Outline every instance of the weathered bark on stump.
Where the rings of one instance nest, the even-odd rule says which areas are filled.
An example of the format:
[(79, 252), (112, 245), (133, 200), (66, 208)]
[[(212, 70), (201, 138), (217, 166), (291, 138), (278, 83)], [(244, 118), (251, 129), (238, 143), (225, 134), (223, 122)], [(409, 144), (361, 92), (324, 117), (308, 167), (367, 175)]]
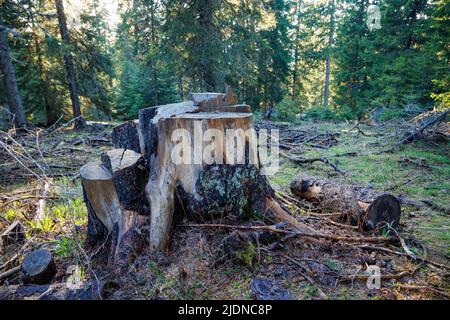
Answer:
[(140, 154), (140, 149), (138, 131), (139, 120), (134, 120), (132, 121), (128, 121), (124, 123), (113, 128), (112, 135), (112, 141), (114, 148), (119, 148), (132, 150)]

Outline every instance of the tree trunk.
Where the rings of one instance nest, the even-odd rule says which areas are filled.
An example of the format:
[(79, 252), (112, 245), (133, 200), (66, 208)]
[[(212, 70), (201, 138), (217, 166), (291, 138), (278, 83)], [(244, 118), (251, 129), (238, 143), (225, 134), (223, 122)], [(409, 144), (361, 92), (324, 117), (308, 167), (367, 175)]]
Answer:
[(301, 30), (300, 25), (301, 9), (302, 1), (300, 0), (297, 2), (296, 9), (296, 23), (294, 37), (294, 53), (292, 77), (292, 93), (291, 97), (294, 102), (297, 98), (299, 93), (298, 82), (298, 64), (300, 52), (299, 46), (300, 38), (300, 32)]
[[(26, 126), (26, 119), (23, 105), (21, 96), (18, 88), (14, 70), (11, 58), (11, 55), (8, 43), (7, 31), (0, 27), (0, 70), (3, 76), (3, 82), (6, 93), (7, 100), (11, 113), (14, 114), (13, 119), (16, 127), (21, 128)], [(2, 22), (0, 19), (0, 25)]]
[[(75, 127), (80, 127), (84, 125), (84, 121), (82, 118), (78, 93), (78, 86), (77, 86), (75, 69), (72, 55), (66, 47), (64, 50), (65, 51), (64, 58), (66, 70), (66, 75), (69, 87), (71, 103), (72, 103), (73, 117), (79, 119), (75, 123)], [(69, 32), (67, 27), (66, 18), (64, 10), (63, 1), (61, 0), (55, 0), (55, 2), (58, 18), (59, 28), (62, 40), (65, 45), (67, 46), (71, 45)]]
[(43, 101), (46, 114), (46, 125), (49, 126), (56, 122), (59, 119), (54, 109), (50, 104), (48, 97), (48, 92), (47, 83), (48, 81), (45, 75), (44, 65), (42, 57), (42, 52), (39, 41), (37, 36), (33, 31), (33, 37), (36, 51), (37, 59), (38, 70), (39, 70), (40, 85), (42, 92)]
[(335, 8), (335, 4), (334, 0), (331, 0), (330, 7), (331, 5), (329, 29), (328, 42), (327, 54), (326, 63), (325, 77), (324, 90), (324, 106), (326, 107), (328, 106), (329, 98), (330, 72), (331, 72), (330, 67), (331, 69), (331, 52), (333, 43), (334, 33)]
[[(111, 234), (112, 249), (108, 254), (111, 265), (124, 265), (132, 255), (131, 249), (137, 252), (147, 245), (154, 251), (165, 250), (169, 243), (174, 215), (181, 216), (193, 221), (204, 221), (218, 219), (240, 219), (258, 216), (271, 223), (282, 221), (304, 233), (314, 233), (314, 231), (291, 216), (275, 199), (275, 195), (266, 178), (262, 175), (254, 135), (252, 114), (248, 112), (234, 112), (237, 107), (224, 105), (227, 101), (235, 103), (236, 99), (231, 90), (226, 94), (192, 94), (192, 101), (142, 109), (139, 114), (139, 123), (137, 127), (142, 160), (139, 154), (130, 150), (117, 149), (107, 153), (110, 159), (114, 151), (114, 158), (110, 167), (105, 154), (100, 162), (87, 163), (81, 170), (86, 201), (89, 211), (89, 243), (99, 245), (107, 234)], [(145, 234), (147, 243), (137, 236), (129, 237), (126, 244), (122, 242), (124, 231), (120, 227), (126, 220), (133, 220), (126, 223), (128, 232), (138, 229), (134, 234)], [(243, 141), (243, 149), (236, 150), (235, 141)], [(147, 207), (148, 202), (149, 212), (139, 212), (139, 208)], [(123, 137), (134, 138), (135, 134), (124, 133)], [(138, 169), (145, 164), (147, 175)], [(149, 224), (149, 230), (141, 231), (145, 223)], [(119, 175), (124, 170), (132, 173)], [(237, 134), (229, 129), (238, 129)], [(201, 111), (207, 106), (208, 112)], [(127, 139), (117, 139), (123, 143)], [(133, 219), (124, 217), (132, 215)]]

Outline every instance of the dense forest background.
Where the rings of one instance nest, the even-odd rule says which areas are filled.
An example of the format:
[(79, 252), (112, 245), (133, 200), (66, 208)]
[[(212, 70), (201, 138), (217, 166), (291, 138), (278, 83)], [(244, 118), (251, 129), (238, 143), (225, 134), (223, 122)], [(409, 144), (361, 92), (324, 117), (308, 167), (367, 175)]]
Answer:
[[(88, 120), (135, 119), (140, 108), (183, 100), (191, 91), (225, 91), (226, 85), (231, 85), (240, 101), (250, 104), (257, 112), (264, 113), (271, 109), (278, 120), (294, 120), (298, 114), (322, 119), (339, 118), (352, 119), (364, 117), (375, 109), (382, 109), (385, 118), (400, 116), (412, 109), (448, 108), (450, 104), (449, 42), (450, 34), (450, 2), (446, 0), (308, 0), (43, 0), (0, 0), (0, 102), (4, 124), (10, 122), (12, 112), (17, 126), (23, 124), (18, 108), (23, 108), (27, 123), (50, 125), (62, 117), (69, 119), (81, 113)], [(367, 23), (369, 5), (378, 5), (381, 15), (380, 28), (369, 28)]]

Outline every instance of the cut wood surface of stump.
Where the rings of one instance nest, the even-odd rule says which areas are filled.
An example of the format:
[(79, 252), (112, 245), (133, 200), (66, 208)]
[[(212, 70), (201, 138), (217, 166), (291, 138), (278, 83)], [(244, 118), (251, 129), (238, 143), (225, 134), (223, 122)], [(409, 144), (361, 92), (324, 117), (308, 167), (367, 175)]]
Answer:
[[(236, 97), (229, 88), (225, 94), (213, 93), (193, 93), (191, 101), (141, 109), (138, 121), (116, 127), (115, 149), (102, 155), (101, 161), (91, 162), (80, 168), (85, 198), (89, 214), (88, 243), (97, 246), (109, 238), (109, 263), (113, 265), (125, 265), (133, 257), (147, 247), (154, 251), (165, 249), (169, 243), (174, 214), (179, 214), (192, 221), (202, 222), (234, 215), (236, 219), (256, 217), (272, 222), (287, 222), (292, 227), (304, 233), (315, 233), (312, 229), (297, 221), (278, 202), (268, 181), (262, 172), (251, 110), (248, 105), (238, 105)], [(138, 144), (126, 140), (137, 138), (140, 152), (128, 149)], [(239, 150), (239, 141), (244, 147)], [(133, 133), (136, 127), (137, 134)]]

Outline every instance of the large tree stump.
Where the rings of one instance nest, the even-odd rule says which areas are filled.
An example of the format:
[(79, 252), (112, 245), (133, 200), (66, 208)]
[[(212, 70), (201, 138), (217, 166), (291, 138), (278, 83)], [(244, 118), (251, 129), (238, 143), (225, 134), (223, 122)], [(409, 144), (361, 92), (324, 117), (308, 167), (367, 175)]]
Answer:
[[(250, 106), (238, 105), (236, 98), (229, 89), (226, 94), (206, 93), (192, 95), (192, 101), (141, 109), (136, 127), (141, 155), (131, 150), (116, 149), (103, 155), (101, 161), (89, 163), (81, 169), (85, 199), (89, 211), (88, 244), (97, 245), (108, 238), (110, 265), (126, 265), (132, 256), (147, 246), (153, 251), (167, 249), (175, 213), (180, 214), (192, 221), (206, 221), (219, 218), (241, 219), (255, 217), (272, 222), (288, 222), (289, 226), (305, 233), (315, 233), (312, 229), (297, 221), (275, 199), (274, 193), (262, 171), (257, 148), (257, 143)], [(134, 146), (125, 139), (118, 146)], [(136, 135), (127, 133), (121, 136), (135, 139)], [(242, 142), (242, 148), (238, 148), (238, 142)], [(126, 132), (134, 127), (128, 125)]]
[[(273, 192), (265, 177), (260, 174), (260, 167), (253, 128), (252, 115), (248, 113), (188, 113), (173, 117), (160, 119), (156, 127), (158, 146), (151, 158), (150, 166), (150, 178), (145, 190), (151, 205), (150, 244), (152, 249), (157, 250), (165, 247), (172, 222), (176, 195), (180, 203), (180, 208), (188, 219), (200, 221), (233, 215), (241, 218), (256, 215), (276, 221), (286, 221), (305, 232), (312, 232), (312, 230), (301, 224), (287, 213), (274, 199)], [(236, 149), (226, 145), (227, 130), (241, 130), (236, 139), (246, 139), (245, 152), (241, 152), (242, 159), (234, 158)], [(187, 141), (188, 149), (180, 150), (180, 140), (172, 140), (175, 129), (180, 133), (180, 139), (192, 137), (192, 141)], [(206, 141), (202, 140), (202, 132), (208, 131), (217, 134)], [(182, 153), (177, 163), (173, 157), (178, 152)], [(215, 154), (207, 154), (213, 143)]]

